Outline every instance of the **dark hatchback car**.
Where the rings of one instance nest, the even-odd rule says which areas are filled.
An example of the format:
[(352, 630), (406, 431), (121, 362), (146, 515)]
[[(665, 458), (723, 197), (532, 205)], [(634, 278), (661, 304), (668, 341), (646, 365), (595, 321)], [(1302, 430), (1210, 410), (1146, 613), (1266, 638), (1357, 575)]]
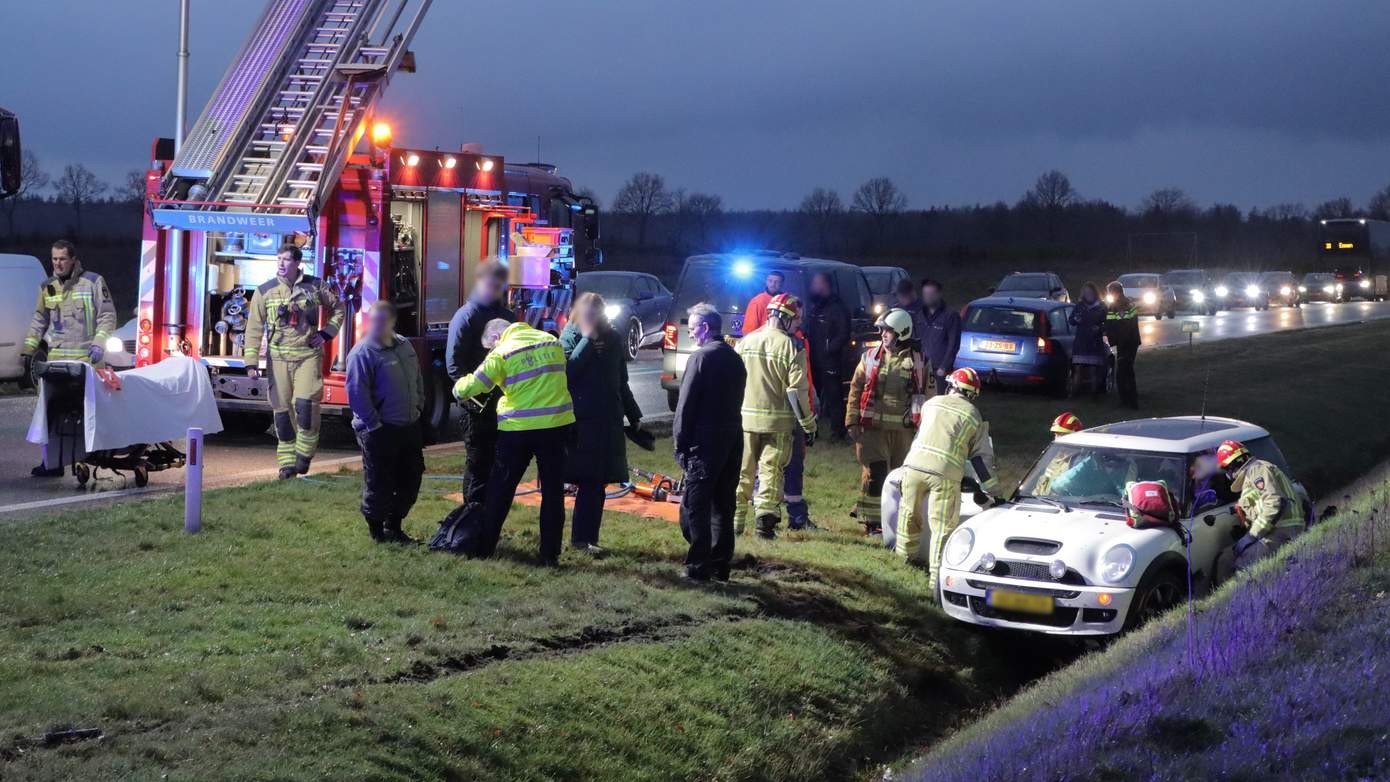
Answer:
[(900, 282), (911, 279), (907, 271), (901, 267), (889, 266), (869, 266), (862, 269), (869, 285), (874, 302), (874, 313), (879, 316), (896, 305), (896, 289)]
[(818, 272), (829, 273), (837, 294), (848, 308), (851, 319), (852, 344), (842, 374), (847, 384), (865, 341), (877, 339), (873, 311), (874, 301), (861, 267), (834, 260), (801, 257), (795, 254), (763, 251), (751, 253), (727, 253), (693, 256), (687, 259), (676, 287), (669, 320), (665, 327), (661, 384), (667, 392), (669, 407), (674, 411), (686, 360), (694, 350), (684, 323), (686, 310), (697, 303), (704, 302), (716, 307), (724, 318), (724, 335), (736, 338), (742, 335), (745, 309), (750, 299), (764, 289), (764, 281), (769, 271), (776, 270), (784, 274), (784, 292), (794, 295), (805, 302), (811, 279)]
[(603, 272), (585, 272), (578, 275), (576, 286), (579, 293), (595, 292), (604, 298), (608, 321), (623, 335), (628, 360), (635, 359), (640, 348), (660, 342), (665, 321), (673, 299), (671, 292), (654, 275), (636, 272), (607, 271)]
[(987, 383), (1041, 387), (1057, 393), (1065, 392), (1070, 369), (1070, 356), (1075, 333), (1067, 321), (1074, 307), (1070, 303), (1045, 299), (993, 296), (972, 301), (964, 311), (960, 347), (955, 366), (974, 368)]

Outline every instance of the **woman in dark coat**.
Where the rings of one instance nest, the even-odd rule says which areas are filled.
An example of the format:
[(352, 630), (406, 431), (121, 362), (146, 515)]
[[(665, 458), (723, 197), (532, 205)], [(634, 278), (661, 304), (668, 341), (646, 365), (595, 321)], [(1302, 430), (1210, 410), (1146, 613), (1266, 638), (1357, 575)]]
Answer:
[(1109, 351), (1104, 340), (1107, 307), (1100, 297), (1097, 286), (1089, 281), (1082, 286), (1080, 302), (1075, 306), (1069, 320), (1075, 331), (1072, 353), (1072, 368), (1073, 394), (1089, 392), (1095, 397), (1104, 392)]
[(572, 318), (559, 338), (567, 360), (568, 385), (573, 400), (576, 423), (566, 462), (566, 481), (578, 487), (571, 528), (571, 544), (575, 548), (597, 556), (604, 552), (597, 546), (607, 484), (627, 482), (626, 441), (623, 422), (625, 416), (630, 427), (638, 427), (642, 414), (630, 389), (623, 338), (612, 328), (604, 314), (605, 301), (596, 293), (585, 293), (578, 298), (572, 310)]

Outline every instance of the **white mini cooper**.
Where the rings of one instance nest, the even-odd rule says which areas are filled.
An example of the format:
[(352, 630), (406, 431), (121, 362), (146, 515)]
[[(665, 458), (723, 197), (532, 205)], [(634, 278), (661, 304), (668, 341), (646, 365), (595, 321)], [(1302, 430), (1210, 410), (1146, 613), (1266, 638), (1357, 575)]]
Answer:
[[(1215, 470), (1214, 451), (1224, 439), (1241, 440), (1254, 455), (1288, 470), (1286, 461), (1268, 431), (1246, 422), (1222, 418), (1175, 417), (1114, 423), (1063, 437), (1051, 444), (1006, 504), (981, 512), (962, 523), (946, 542), (939, 585), (944, 609), (953, 618), (975, 624), (1068, 635), (1110, 635), (1135, 626), (1187, 599), (1189, 567), (1193, 592), (1200, 594), (1211, 587), (1218, 557), (1233, 544), (1235, 497), (1223, 473)], [(1183, 533), (1173, 528), (1130, 528), (1121, 502), (1126, 483), (1137, 480), (1165, 480), (1179, 503)], [(1310, 507), (1304, 489), (1298, 485), (1306, 513)]]

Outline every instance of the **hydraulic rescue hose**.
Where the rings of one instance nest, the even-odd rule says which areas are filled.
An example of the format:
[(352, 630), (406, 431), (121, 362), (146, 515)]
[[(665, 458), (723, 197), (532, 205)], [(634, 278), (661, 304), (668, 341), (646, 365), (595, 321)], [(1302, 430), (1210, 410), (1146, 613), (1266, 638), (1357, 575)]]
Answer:
[[(633, 482), (623, 482), (617, 490), (605, 493), (605, 499), (615, 499), (625, 496), (633, 491), (634, 487)], [(437, 480), (462, 481), (465, 476), (460, 475), (438, 474), (433, 475), (429, 474), (421, 476), (426, 480)], [(541, 489), (537, 487), (516, 492), (514, 496), (519, 497), (539, 493)], [(317, 483), (326, 483), (326, 481), (312, 479), (307, 476), (300, 476), (301, 480)], [(334, 478), (348, 478), (353, 476), (333, 474), (328, 477)]]

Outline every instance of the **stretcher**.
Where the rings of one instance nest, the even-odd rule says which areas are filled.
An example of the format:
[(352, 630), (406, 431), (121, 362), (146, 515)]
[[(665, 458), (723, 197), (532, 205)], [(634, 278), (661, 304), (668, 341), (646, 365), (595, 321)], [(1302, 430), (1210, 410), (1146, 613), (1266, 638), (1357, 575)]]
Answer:
[(185, 466), (185, 455), (173, 444), (191, 428), (200, 427), (206, 435), (223, 430), (208, 375), (195, 359), (174, 356), (154, 365), (109, 376), (104, 381), (90, 365), (75, 361), (35, 362), (35, 374), (39, 378), (38, 397), (26, 440), (44, 447), (44, 467), (71, 471), (79, 486), (85, 485), (101, 468), (121, 475), (132, 472), (136, 486), (147, 485), (150, 473)]

